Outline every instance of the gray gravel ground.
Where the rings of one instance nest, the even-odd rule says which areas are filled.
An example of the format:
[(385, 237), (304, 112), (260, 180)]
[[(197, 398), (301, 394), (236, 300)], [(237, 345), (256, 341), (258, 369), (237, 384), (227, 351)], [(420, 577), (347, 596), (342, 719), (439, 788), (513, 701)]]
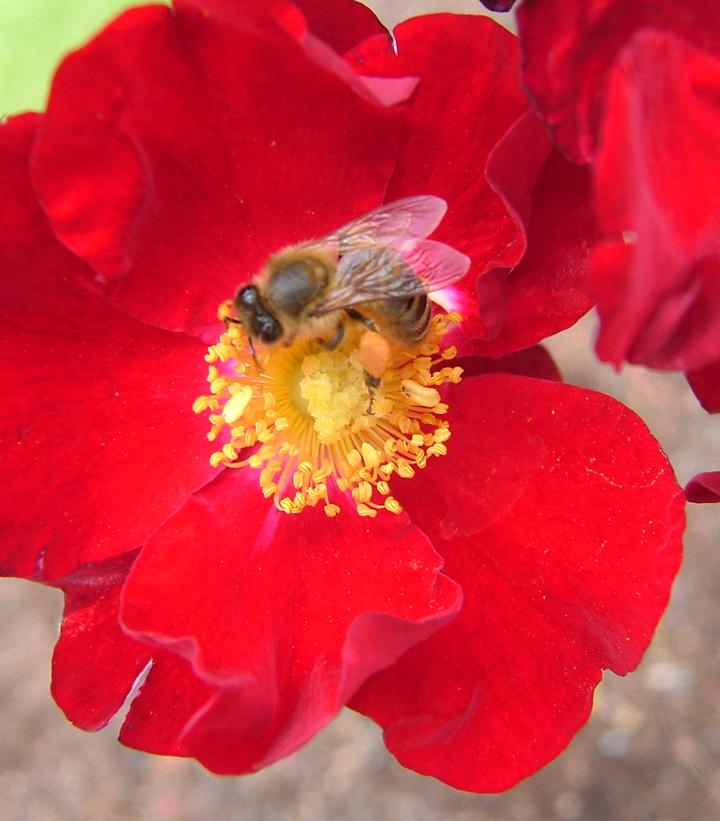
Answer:
[[(720, 649), (720, 506), (697, 506), (690, 509), (685, 561), (668, 611), (641, 668), (625, 680), (609, 675), (599, 690), (592, 720), (560, 758), (513, 790), (500, 796), (472, 796), (403, 769), (386, 753), (376, 726), (348, 711), (300, 753), (255, 776), (234, 779), (214, 777), (192, 762), (146, 756), (123, 748), (115, 739), (116, 725), (92, 736), (68, 725), (49, 695), (49, 661), (62, 607), (59, 593), (13, 579), (0, 581), (0, 725), (0, 820), (5, 821), (121, 821), (128, 819), (187, 821), (216, 818), (244, 821), (330, 821), (389, 821), (451, 819), (458, 821), (606, 821), (713, 821), (720, 816)], [(594, 325), (591, 318), (550, 342), (567, 380), (611, 393), (641, 413), (667, 450), (683, 483), (696, 471), (720, 466), (720, 417), (706, 417), (680, 378), (627, 367), (621, 377), (595, 362), (589, 350)]]

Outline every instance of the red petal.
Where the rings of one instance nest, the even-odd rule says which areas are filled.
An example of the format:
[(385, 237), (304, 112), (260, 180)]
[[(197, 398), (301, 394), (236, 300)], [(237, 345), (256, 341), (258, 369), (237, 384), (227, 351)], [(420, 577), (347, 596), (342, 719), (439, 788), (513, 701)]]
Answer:
[(373, 11), (357, 0), (334, 0), (330, 4), (324, 0), (264, 0), (263, 4), (254, 0), (175, 0), (174, 5), (178, 8), (195, 8), (205, 15), (212, 15), (232, 24), (242, 23), (268, 26), (274, 20), (280, 20), (284, 26), (298, 35), (304, 34), (308, 29), (338, 52), (343, 53), (361, 41), (376, 34), (387, 33)]
[(485, 174), (491, 186), (503, 199), (509, 212), (512, 214), (522, 231), (519, 238), (522, 243), (522, 256), (527, 246), (526, 228), (529, 222), (533, 204), (534, 191), (539, 175), (553, 150), (542, 122), (532, 111), (526, 111), (511, 126), (489, 153)]
[(688, 372), (686, 376), (691, 387), (703, 408), (710, 413), (716, 413), (720, 412), (720, 360), (701, 369)]
[(446, 571), (463, 586), (464, 602), (459, 617), (409, 652), (394, 666), (376, 675), (359, 692), (351, 704), (383, 725), (387, 745), (405, 766), (433, 775), (465, 790), (496, 791), (507, 788), (554, 757), (589, 716), (593, 689), (605, 666), (624, 674), (637, 665), (664, 608), (679, 563), (684, 501), (664, 455), (640, 419), (609, 397), (556, 383), (495, 374), (466, 381), (450, 397), (452, 434), (448, 455), (406, 484), (405, 503), (412, 518), (427, 532), (446, 559)]
[(312, 0), (293, 3), (286, 0), (273, 0), (260, 4), (253, 0), (178, 0), (175, 7), (199, 9), (205, 17), (211, 15), (232, 26), (259, 28), (271, 36), (274, 27), (279, 26), (296, 39), (310, 59), (342, 79), (359, 94), (387, 106), (406, 101), (414, 89), (417, 81), (411, 78), (403, 79), (363, 78), (356, 74), (338, 53), (345, 51), (367, 37), (383, 32), (389, 43), (389, 34), (370, 9), (352, 0), (335, 0), (332, 6)]
[(301, 8), (311, 31), (330, 45), (338, 52), (344, 53), (365, 39), (378, 34), (389, 36), (373, 11), (362, 3), (355, 0), (334, 0), (330, 3), (325, 0), (294, 0), (295, 4)]
[(700, 367), (720, 357), (720, 202), (716, 180), (720, 179), (720, 154), (717, 150), (717, 136), (720, 131), (720, 63), (668, 34), (639, 34), (623, 54), (611, 78), (605, 127), (596, 167), (597, 201), (601, 226), (609, 240), (595, 251), (590, 285), (597, 298), (602, 325), (597, 347), (600, 357), (618, 365), (623, 359), (657, 368), (683, 369)]
[(695, 503), (715, 503), (720, 502), (720, 472), (707, 472), (696, 475), (688, 484), (685, 489), (686, 495), (689, 501)]
[(171, 649), (189, 659), (197, 676), (223, 691), (218, 704), (195, 717), (184, 738), (184, 749), (214, 771), (241, 773), (264, 766), (302, 745), (337, 713), (346, 700), (369, 675), (394, 662), (408, 647), (430, 635), (459, 610), (460, 594), (456, 585), (437, 573), (440, 563), (426, 538), (403, 517), (381, 517), (368, 523), (346, 507), (338, 518), (330, 521), (320, 509), (306, 510), (300, 517), (281, 514), (260, 495), (254, 470), (227, 472), (186, 504), (146, 545), (126, 584), (122, 616), (124, 627), (143, 639)]
[(217, 691), (194, 675), (188, 662), (172, 653), (155, 650), (152, 667), (137, 696), (132, 702), (119, 736), (120, 741), (130, 747), (152, 753), (177, 756), (191, 756), (184, 746), (183, 735), (197, 714), (216, 698)]
[(183, 6), (175, 12), (161, 7), (139, 8), (124, 15), (85, 48), (68, 58), (57, 73), (50, 100), (46, 125), (35, 158), (35, 178), (59, 236), (107, 278), (118, 278), (106, 287), (111, 299), (132, 313), (162, 326), (216, 334), (216, 306), (259, 269), (268, 254), (287, 244), (325, 233), (381, 202), (395, 159), (400, 115), (357, 95), (344, 81), (316, 64), (287, 29), (245, 25), (242, 18), (234, 25)]
[(136, 679), (150, 659), (148, 648), (127, 636), (118, 625), (119, 596), (122, 586), (136, 553), (134, 552), (93, 566), (86, 566), (69, 578), (57, 584), (65, 591), (65, 604), (60, 637), (54, 651), (52, 666), (52, 695), (70, 721), (84, 730), (97, 730), (106, 725), (122, 705)]
[[(711, 52), (720, 53), (720, 14), (716, 4), (709, 4), (704, 0), (634, 0), (630, 3), (625, 0), (534, 0), (522, 4), (517, 14), (524, 60), (524, 79), (538, 109), (553, 130), (556, 142), (577, 162), (589, 162), (593, 159), (602, 122), (609, 74), (619, 53), (638, 31), (647, 28), (672, 32)], [(662, 66), (656, 63), (650, 74)]]
[(550, 353), (540, 345), (499, 358), (493, 358), (469, 355), (471, 351), (476, 345), (477, 341), (472, 341), (461, 350), (457, 364), (463, 367), (463, 378), (490, 373), (502, 373), (519, 375), (555, 381), (563, 381), (560, 372)]
[[(556, 151), (548, 152), (545, 133), (534, 114), (526, 114), (494, 150), (488, 164), (488, 178), (498, 192), (502, 193), (524, 229), (527, 249), (519, 265), (511, 270), (497, 268), (478, 279), (479, 310), (486, 326), (485, 341), (478, 342), (477, 353), (498, 357), (531, 346), (546, 337), (569, 327), (593, 306), (585, 284), (591, 247), (596, 234), (590, 207), (589, 172), (568, 162)], [(534, 172), (517, 173), (518, 163), (526, 165), (534, 153), (541, 162)], [(532, 188), (513, 189), (522, 179), (531, 182)]]
[[(431, 15), (408, 20), (394, 29), (399, 51), (395, 54), (384, 37), (371, 38), (349, 53), (348, 58), (359, 73), (386, 77), (419, 76), (420, 82), (409, 109), (406, 136), (402, 143), (395, 171), (386, 195), (387, 202), (412, 194), (432, 193), (444, 197), (449, 205), (449, 212), (434, 235), (471, 256), (474, 263), (465, 285), (472, 294), (472, 308), (475, 312), (474, 277), (495, 266), (509, 267), (517, 263), (523, 252), (523, 231), (485, 177), (485, 167), (492, 149), (528, 106), (518, 81), (518, 46), (515, 38), (488, 18), (453, 15)], [(483, 329), (475, 314), (467, 317), (466, 327), (470, 334)]]
[(190, 410), (194, 398), (205, 391), (204, 347), (195, 340), (142, 325), (76, 284), (87, 278), (87, 267), (55, 241), (32, 193), (26, 171), (27, 154), (35, 132), (36, 118), (24, 117), (0, 127), (0, 187), (4, 193), (0, 209), (0, 321), (5, 339), (0, 354), (0, 373), (3, 510), (0, 519), (3, 540), (0, 567), (4, 574), (46, 579), (63, 578), (84, 562), (93, 562), (134, 549), (192, 492), (213, 474), (208, 461), (207, 422)]

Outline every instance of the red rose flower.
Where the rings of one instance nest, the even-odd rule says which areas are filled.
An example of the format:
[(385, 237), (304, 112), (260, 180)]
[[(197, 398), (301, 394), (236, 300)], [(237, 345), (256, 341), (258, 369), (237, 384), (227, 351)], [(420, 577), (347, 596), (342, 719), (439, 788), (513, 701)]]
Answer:
[(698, 1), (643, 0), (630, 4), (616, 0), (527, 0), (518, 11), (526, 84), (538, 110), (551, 129), (558, 144), (576, 161), (593, 164), (597, 216), (603, 241), (595, 247), (588, 285), (596, 300), (602, 323), (597, 348), (600, 357), (618, 365), (625, 360), (664, 369), (699, 369), (720, 358), (720, 204), (716, 182), (720, 175), (717, 135), (720, 130), (720, 8)]
[[(183, 1), (173, 9), (147, 6), (124, 15), (59, 69), (46, 117), (20, 117), (0, 127), (1, 259), (3, 450), (2, 571), (63, 588), (67, 605), (53, 661), (53, 695), (72, 722), (96, 730), (114, 716), (143, 669), (148, 673), (123, 723), (120, 740), (137, 749), (195, 758), (217, 773), (256, 771), (301, 746), (347, 703), (382, 725), (388, 746), (402, 763), (468, 790), (502, 790), (555, 756), (587, 718), (603, 667), (625, 674), (638, 663), (664, 608), (679, 560), (683, 497), (661, 450), (638, 418), (610, 398), (553, 381), (546, 355), (519, 350), (572, 320), (570, 306), (546, 316), (556, 282), (562, 304), (582, 271), (553, 272), (554, 254), (544, 264), (543, 242), (566, 241), (573, 259), (582, 259), (582, 219), (558, 228), (541, 206), (557, 196), (559, 219), (582, 201), (583, 181), (566, 163), (540, 147), (515, 80), (516, 42), (486, 19), (424, 17), (398, 27), (399, 57), (381, 34), (357, 45), (345, 62), (327, 44), (347, 45), (347, 30), (331, 16), (320, 41), (295, 5)], [(491, 354), (514, 354), (503, 361), (466, 357), (467, 379), (455, 386), (457, 373), (438, 337), (383, 377), (382, 390), (406, 380), (390, 410), (361, 411), (352, 449), (342, 446), (335, 472), (297, 462), (297, 454), (318, 440), (307, 424), (334, 421), (338, 407), (316, 412), (296, 398), (306, 377), (345, 378), (350, 353), (299, 355), (297, 345), (266, 356), (295, 358), (287, 370), (267, 366), (261, 385), (242, 393), (252, 361), (216, 319), (216, 308), (279, 247), (325, 233), (373, 207), (414, 193), (443, 196), (450, 209), (435, 236), (472, 257), (473, 278), (441, 299), (465, 306), (471, 329), (484, 325), (473, 303), (474, 277), (494, 276), (504, 313), (496, 314)], [(207, 343), (210, 339), (211, 420), (257, 446), (243, 469), (231, 447), (210, 465), (206, 421), (191, 411), (205, 388)], [(292, 504), (278, 507), (279, 471), (297, 491)], [(526, 145), (514, 176), (508, 151)], [(276, 409), (282, 389), (288, 409), (283, 427)]]

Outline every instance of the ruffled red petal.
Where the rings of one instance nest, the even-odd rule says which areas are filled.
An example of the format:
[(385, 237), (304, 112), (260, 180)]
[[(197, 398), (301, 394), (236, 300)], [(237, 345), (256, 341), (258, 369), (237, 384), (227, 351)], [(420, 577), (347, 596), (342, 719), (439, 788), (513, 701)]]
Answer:
[(717, 194), (720, 165), (716, 136), (720, 133), (720, 62), (668, 34), (645, 33), (637, 36), (623, 53), (611, 78), (603, 137), (596, 164), (596, 196), (600, 225), (609, 240), (595, 250), (589, 287), (596, 296), (602, 323), (597, 348), (600, 357), (618, 365), (624, 359), (658, 368), (683, 369), (702, 367), (720, 357), (720, 201)]
[(29, 186), (26, 163), (38, 119), (23, 116), (0, 127), (0, 256), (3, 274), (0, 280), (0, 324), (3, 329), (3, 344), (0, 348), (0, 389), (3, 411), (0, 427), (3, 457), (0, 467), (3, 497), (0, 527), (2, 534), (1, 573), (45, 580), (65, 577), (85, 562), (95, 562), (136, 548), (187, 496), (211, 477), (205, 420), (192, 413), (192, 399), (205, 391), (204, 347), (196, 340), (147, 326), (133, 320), (78, 284), (86, 280), (88, 268), (56, 242)]
[[(218, 696), (218, 690), (194, 676), (190, 663), (174, 653), (155, 648), (152, 666), (136, 698), (132, 701), (119, 735), (120, 742), (130, 747), (157, 754), (189, 757), (193, 754), (184, 747), (184, 736), (197, 714), (206, 709)], [(228, 720), (227, 731), (231, 733), (230, 716), (225, 716)]]
[(138, 8), (122, 16), (86, 47), (68, 58), (57, 73), (49, 103), (47, 119), (34, 161), (35, 180), (58, 236), (76, 252), (91, 262), (108, 283), (104, 288), (113, 301), (133, 314), (161, 326), (217, 336), (216, 306), (259, 269), (268, 254), (288, 244), (324, 234), (381, 202), (395, 161), (401, 115), (359, 94), (332, 70), (323, 69), (286, 26), (250, 26), (241, 15), (234, 25), (212, 14), (206, 17), (186, 1), (175, 11), (160, 7)]
[(456, 363), (463, 368), (463, 378), (491, 373), (502, 373), (519, 375), (555, 381), (563, 381), (560, 372), (550, 353), (544, 347), (540, 345), (499, 358), (494, 358), (470, 355), (475, 341), (471, 340), (464, 349), (460, 349), (460, 357)]
[(688, 483), (685, 489), (686, 495), (689, 501), (695, 503), (715, 503), (720, 502), (720, 471), (702, 473), (697, 475)]
[(686, 376), (689, 383), (698, 400), (704, 409), (710, 413), (716, 413), (720, 412), (720, 359), (718, 361), (698, 370), (688, 372)]
[(380, 34), (389, 36), (373, 11), (362, 3), (355, 0), (334, 0), (330, 3), (325, 0), (294, 0), (295, 4), (301, 8), (310, 30), (340, 53), (346, 52), (365, 39)]
[(429, 636), (457, 612), (461, 601), (457, 585), (437, 573), (441, 563), (426, 538), (402, 516), (378, 518), (368, 523), (347, 506), (332, 522), (319, 509), (307, 510), (300, 516), (285, 516), (261, 495), (254, 470), (229, 471), (190, 500), (145, 546), (126, 583), (121, 616), (125, 628), (143, 640), (171, 649), (191, 661), (195, 675), (218, 690), (218, 701), (193, 718), (191, 728), (184, 731), (183, 749), (215, 772), (238, 773), (260, 768), (298, 748), (328, 722), (367, 677), (394, 662), (409, 647)]
[(117, 620), (120, 590), (136, 555), (136, 551), (99, 564), (86, 566), (58, 584), (65, 591), (65, 605), (60, 636), (54, 651), (52, 665), (52, 695), (70, 721), (83, 730), (97, 730), (106, 725), (122, 705), (138, 676), (151, 659), (148, 647), (130, 638), (121, 630)]
[[(592, 300), (587, 291), (586, 279), (592, 243), (597, 235), (592, 215), (589, 173), (567, 161), (556, 151), (550, 149), (544, 129), (536, 116), (529, 112), (521, 118), (493, 151), (488, 161), (487, 176), (493, 186), (503, 197), (523, 229), (525, 252), (519, 264), (512, 269), (497, 268), (480, 277), (477, 286), (481, 316), (486, 329), (476, 349), (479, 354), (500, 356), (529, 347), (546, 337), (569, 327), (592, 307)], [(530, 163), (535, 167), (519, 174), (517, 169)]]
[(263, 25), (272, 25), (273, 19), (299, 34), (309, 30), (333, 48), (336, 52), (343, 53), (364, 39), (384, 32), (388, 36), (383, 26), (370, 8), (355, 0), (291, 0), (265, 0), (261, 4), (255, 0), (173, 0), (177, 8), (194, 8), (204, 14), (217, 16), (232, 24), (240, 22)]
[(638, 417), (608, 397), (557, 383), (503, 375), (473, 377), (452, 392), (450, 417), (453, 433), (447, 457), (421, 472), (398, 492), (414, 522), (424, 529), (446, 560), (445, 571), (463, 586), (463, 608), (457, 619), (411, 650), (392, 667), (374, 676), (350, 704), (382, 724), (388, 747), (404, 765), (471, 791), (496, 791), (507, 788), (554, 757), (587, 719), (602, 667), (624, 674), (637, 665), (665, 606), (679, 564), (684, 517), (683, 497), (662, 451)]
[(630, 4), (625, 0), (532, 0), (522, 4), (517, 12), (523, 55), (525, 82), (537, 108), (553, 131), (556, 142), (577, 162), (590, 162), (594, 157), (603, 118), (608, 78), (618, 55), (638, 31), (649, 28), (673, 33), (710, 52), (720, 54), (720, 8), (703, 0), (634, 0)]
[(297, 8), (298, 4), (289, 0), (266, 0), (262, 3), (258, 3), (254, 0), (171, 0), (175, 10), (181, 13), (199, 13), (206, 18), (213, 18), (231, 26), (238, 25), (268, 31), (272, 31), (279, 21), (294, 19), (299, 21), (298, 25), (304, 26), (302, 15), (298, 13)]
[(294, 38), (310, 60), (343, 80), (360, 95), (387, 106), (406, 101), (417, 83), (411, 78), (386, 79), (380, 78), (363, 78), (353, 72), (340, 54), (364, 39), (382, 32), (390, 43), (390, 36), (370, 9), (354, 0), (337, 0), (331, 5), (309, 0), (294, 2), (287, 0), (273, 0), (259, 4), (254, 0), (174, 0), (177, 8), (199, 10), (204, 17), (212, 16), (229, 25), (261, 30), (272, 37), (279, 27)]

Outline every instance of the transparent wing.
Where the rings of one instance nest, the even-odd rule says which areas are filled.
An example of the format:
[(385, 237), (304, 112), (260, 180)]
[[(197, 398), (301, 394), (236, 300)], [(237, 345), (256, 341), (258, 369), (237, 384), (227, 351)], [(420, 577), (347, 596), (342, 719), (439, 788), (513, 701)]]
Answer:
[(441, 289), (461, 279), (467, 272), (470, 266), (470, 258), (444, 243), (423, 238), (401, 237), (388, 237), (387, 244), (379, 245), (375, 242), (358, 245), (342, 255), (339, 262), (336, 283), (332, 290), (314, 312), (319, 315), (361, 303), (396, 298), (407, 298)]
[(423, 238), (429, 236), (441, 221), (447, 210), (447, 204), (442, 198), (429, 195), (420, 195), (402, 199), (386, 204), (371, 212), (356, 219), (329, 235), (325, 240), (337, 245), (340, 255), (354, 249), (366, 247), (370, 244), (383, 245), (391, 245), (397, 238)]

